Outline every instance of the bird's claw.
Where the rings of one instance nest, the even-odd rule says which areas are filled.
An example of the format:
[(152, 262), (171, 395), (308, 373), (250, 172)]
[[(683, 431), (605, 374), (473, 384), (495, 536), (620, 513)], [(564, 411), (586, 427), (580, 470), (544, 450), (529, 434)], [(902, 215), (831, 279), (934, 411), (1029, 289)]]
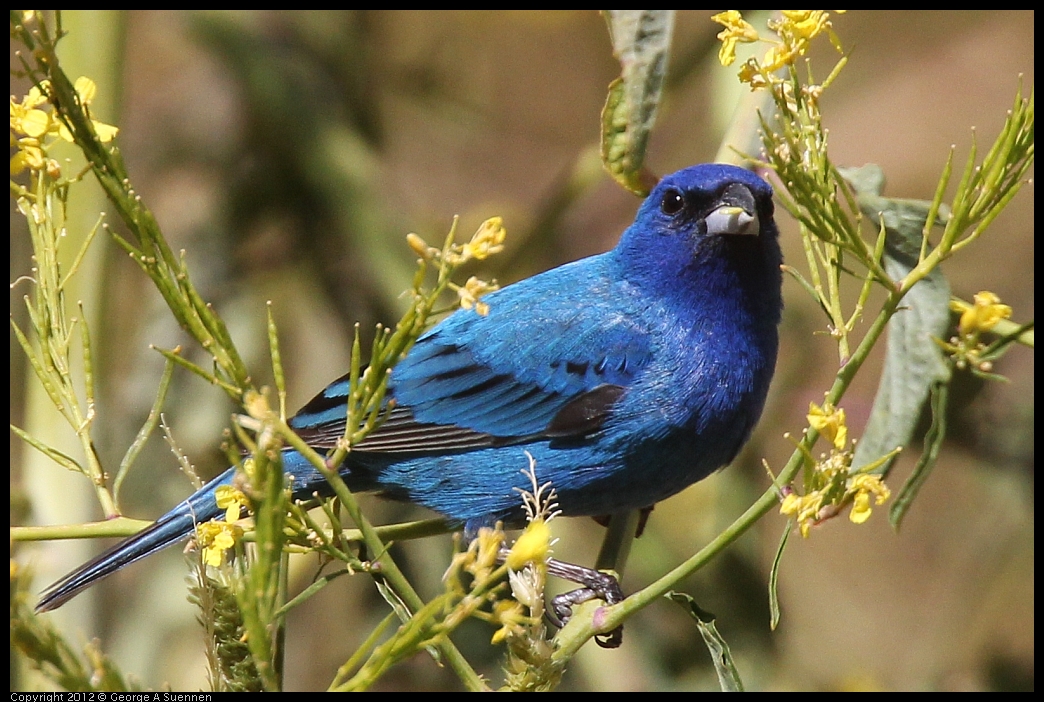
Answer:
[[(547, 618), (555, 627), (562, 629), (571, 617), (573, 607), (593, 599), (603, 599), (607, 605), (614, 605), (625, 599), (622, 590), (616, 577), (610, 574), (555, 561), (558, 566), (566, 566), (570, 569), (569, 576), (559, 573), (560, 577), (566, 577), (585, 586), (552, 598), (550, 607), (546, 611)], [(607, 634), (595, 637), (596, 644), (604, 648), (616, 648), (622, 644), (622, 626), (618, 626)], [(573, 568), (584, 571), (581, 578), (577, 578), (578, 573)]]
[(580, 588), (553, 597), (549, 606), (546, 611), (547, 619), (557, 628), (562, 629), (572, 616), (572, 607), (595, 598), (597, 594), (590, 588)]

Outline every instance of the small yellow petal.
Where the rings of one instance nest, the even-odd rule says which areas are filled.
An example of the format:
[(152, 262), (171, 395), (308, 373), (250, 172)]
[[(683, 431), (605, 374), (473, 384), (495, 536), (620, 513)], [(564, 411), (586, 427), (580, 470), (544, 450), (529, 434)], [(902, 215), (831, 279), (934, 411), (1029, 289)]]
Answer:
[(879, 475), (864, 474), (853, 477), (851, 488), (857, 491), (875, 495), (877, 504), (883, 504), (890, 496), (890, 490)]
[(543, 519), (536, 519), (530, 523), (517, 540), (511, 550), (506, 561), (509, 568), (516, 571), (521, 569), (529, 563), (540, 563), (546, 561), (550, 547), (551, 532), (549, 527)]
[(242, 508), (247, 507), (247, 500), (245, 495), (239, 490), (229, 485), (224, 485), (218, 487), (215, 491), (215, 500), (218, 507), (225, 510), (225, 521), (230, 523), (240, 519)]
[(768, 85), (760, 66), (754, 58), (746, 61), (739, 71), (739, 80), (750, 85), (752, 91), (765, 87)]
[(100, 122), (92, 120), (92, 124), (99, 139), (103, 144), (113, 140), (117, 135), (119, 131), (117, 127)]
[(23, 101), (23, 105), (28, 108), (36, 107), (41, 104), (47, 101), (47, 97), (46, 90), (49, 89), (49, 81), (45, 80), (38, 85), (34, 85), (29, 91), (26, 97)]
[(43, 149), (38, 146), (26, 144), (20, 144), (20, 151), (24, 157), (26, 166), (33, 170), (43, 170), (46, 159)]
[(10, 171), (10, 175), (14, 176), (18, 175), (26, 169), (28, 165), (25, 154), (21, 151), (17, 151), (11, 158), (9, 163)]
[(850, 520), (854, 523), (859, 524), (864, 523), (870, 517), (872, 510), (870, 504), (870, 498), (868, 493), (864, 492), (860, 492), (855, 497), (850, 514)]
[(97, 86), (93, 80), (85, 76), (81, 76), (74, 82), (74, 88), (81, 101), (81, 104), (86, 105), (90, 103), (95, 97), (97, 90)]
[(205, 564), (214, 567), (219, 567), (223, 561), (223, 550), (208, 547), (203, 549), (202, 558)]
[(784, 497), (781, 505), (780, 514), (795, 515), (798, 513), (800, 507), (801, 499), (796, 493), (790, 493)]
[(18, 122), (17, 129), (27, 136), (35, 138), (39, 138), (45, 135), (51, 127), (51, 118), (50, 114), (42, 110), (36, 109), (31, 109), (24, 112)]
[(767, 72), (773, 72), (781, 68), (786, 65), (793, 63), (794, 59), (798, 56), (797, 52), (783, 45), (778, 45), (769, 49), (764, 56), (762, 63), (763, 70)]
[(223, 530), (214, 538), (214, 547), (223, 550), (227, 550), (235, 546), (235, 540), (232, 534), (227, 530)]

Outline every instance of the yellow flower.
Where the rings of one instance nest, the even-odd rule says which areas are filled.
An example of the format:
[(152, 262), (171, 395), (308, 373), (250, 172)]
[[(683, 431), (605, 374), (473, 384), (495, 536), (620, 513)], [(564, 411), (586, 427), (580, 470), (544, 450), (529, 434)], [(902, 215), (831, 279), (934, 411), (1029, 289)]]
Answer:
[(1011, 307), (1000, 303), (1000, 298), (994, 293), (987, 291), (982, 291), (974, 295), (974, 304), (961, 314), (959, 325), (959, 330), (962, 335), (966, 335), (989, 331), (1000, 321), (1010, 317), (1012, 313)]
[(826, 403), (821, 408), (814, 403), (810, 403), (810, 407), (807, 419), (811, 427), (827, 437), (834, 445), (838, 451), (843, 450), (847, 444), (847, 428), (845, 422), (845, 414), (843, 409), (833, 407), (830, 403)]
[(464, 245), (463, 252), (465, 260), (473, 259), (483, 260), (489, 256), (501, 252), (506, 236), (506, 230), (503, 226), (503, 221), (501, 217), (494, 217), (483, 222), (469, 243)]
[(783, 18), (780, 24), (780, 29), (789, 33), (798, 38), (807, 42), (826, 29), (830, 27), (829, 12), (822, 10), (781, 10)]
[(31, 87), (28, 93), (21, 101), (16, 103), (13, 96), (11, 96), (11, 129), (16, 129), (16, 118), (20, 118), (30, 111), (47, 101), (45, 90), (48, 82), (44, 81), (39, 85), (35, 85)]
[(850, 514), (850, 519), (853, 523), (860, 524), (866, 521), (869, 517), (872, 511), (870, 504), (870, 497), (868, 493), (864, 492), (858, 492), (855, 496)]
[(50, 113), (36, 108), (46, 101), (46, 97), (39, 87), (33, 86), (20, 102), (16, 102), (14, 96), (10, 97), (10, 145), (18, 148), (10, 160), (10, 174), (15, 176), (27, 168), (34, 170), (42, 170), (47, 162), (46, 153), (40, 141), (51, 131), (52, 126)]
[(19, 149), (12, 157), (10, 161), (10, 175), (17, 175), (27, 168), (34, 170), (42, 170), (47, 161), (46, 155), (38, 145), (30, 143), (31, 139), (24, 139), (19, 141)]
[[(85, 76), (80, 76), (75, 82), (74, 87), (85, 112), (89, 115), (89, 104), (96, 95), (97, 87), (93, 80)], [(95, 132), (101, 142), (106, 143), (112, 140), (119, 131), (117, 127), (91, 119)], [(58, 123), (58, 135), (70, 143), (74, 141), (72, 134), (64, 124)]]
[(757, 41), (759, 37), (755, 28), (743, 19), (738, 11), (731, 10), (714, 15), (711, 19), (726, 28), (716, 35), (722, 43), (719, 53), (719, 61), (724, 66), (730, 66), (736, 59), (736, 44), (741, 43), (751, 43)]
[(463, 287), (455, 287), (460, 299), (460, 306), (464, 309), (471, 309), (474, 307), (477, 313), (482, 316), (486, 316), (489, 311), (489, 305), (479, 300), (480, 296), (497, 289), (496, 282), (488, 283), (473, 276), (468, 279)]
[(823, 504), (824, 496), (821, 491), (814, 491), (804, 496), (792, 492), (785, 497), (780, 508), (781, 514), (791, 516), (798, 522), (801, 533), (804, 538), (808, 537), (811, 526), (816, 524), (820, 519), (820, 514)]
[(51, 118), (47, 112), (39, 109), (21, 109), (12, 99), (11, 108), (11, 129), (30, 137), (38, 139), (46, 134), (50, 127)]
[(445, 577), (462, 568), (473, 576), (476, 582), (486, 582), (492, 576), (497, 566), (497, 560), (504, 537), (504, 532), (498, 525), (496, 529), (485, 527), (481, 528), (478, 535), (468, 546), (467, 550), (455, 555)]
[(781, 501), (780, 513), (791, 517), (798, 523), (803, 537), (808, 537), (811, 527), (836, 517), (851, 502), (850, 520), (858, 524), (865, 522), (870, 516), (872, 499), (880, 506), (890, 497), (890, 491), (880, 476), (866, 472), (881, 466), (902, 449), (897, 449), (865, 467), (857, 474), (851, 473), (852, 451), (844, 448), (847, 441), (844, 412), (827, 403), (822, 408), (811, 403), (808, 418), (810, 425), (833, 440), (834, 448), (816, 460), (806, 453), (806, 457), (812, 464), (805, 474), (805, 495), (797, 494), (791, 486), (784, 489), (786, 493)]
[(845, 488), (837, 481), (843, 478), (833, 478), (822, 488), (801, 496), (791, 491), (781, 502), (780, 513), (794, 518), (798, 523), (802, 536), (808, 538), (811, 527), (836, 516), (848, 501), (853, 502), (849, 520), (859, 525), (868, 519), (872, 511), (871, 502), (881, 505), (890, 497), (890, 491), (879, 475), (859, 474), (849, 479)]
[(850, 519), (853, 523), (860, 524), (866, 521), (872, 512), (871, 505), (871, 496), (875, 497), (876, 505), (882, 505), (890, 496), (890, 490), (878, 475), (859, 474), (853, 478), (849, 491), (849, 495), (854, 491), (853, 505), (850, 514)]
[[(20, 102), (16, 102), (12, 95), (10, 102), (10, 119), (11, 145), (19, 148), (10, 161), (10, 175), (16, 175), (27, 168), (38, 171), (48, 168), (56, 178), (59, 172), (56, 163), (46, 157), (50, 144), (44, 142), (48, 136), (57, 136), (69, 142), (74, 141), (71, 132), (55, 117), (54, 113), (37, 108), (47, 102), (48, 81), (42, 81), (39, 85), (33, 86)], [(92, 79), (80, 76), (74, 84), (81, 103), (89, 115), (88, 105), (98, 90)], [(110, 142), (118, 132), (117, 128), (92, 119), (92, 123), (99, 140), (103, 142)]]
[(761, 67), (763, 71), (769, 72), (773, 72), (786, 65), (792, 63), (795, 57), (799, 54), (783, 43), (773, 47), (768, 50), (765, 55)]
[[(840, 41), (833, 32), (828, 12), (823, 10), (783, 10), (781, 20), (769, 20), (769, 27), (778, 34), (783, 41), (785, 49), (777, 53), (775, 59), (780, 62), (777, 68), (792, 62), (797, 58), (805, 54), (812, 39), (826, 31), (832, 44), (840, 51)], [(766, 55), (766, 64), (771, 63)], [(840, 13), (845, 11), (834, 11)]]
[(531, 521), (512, 547), (506, 561), (509, 569), (516, 571), (521, 570), (526, 564), (533, 563), (540, 564), (546, 562), (550, 551), (551, 531), (546, 521), (540, 517)]
[(223, 563), (225, 552), (233, 548), (243, 534), (242, 528), (237, 525), (226, 522), (212, 521), (198, 524), (196, 528), (196, 542), (202, 550), (203, 561), (208, 565), (217, 567)]
[(749, 84), (752, 91), (762, 88), (768, 87), (769, 83), (761, 67), (756, 59), (752, 58), (743, 64), (738, 74), (740, 82)]
[(731, 10), (713, 16), (712, 20), (726, 27), (716, 36), (722, 43), (719, 53), (719, 61), (725, 66), (731, 65), (736, 59), (736, 45), (741, 42), (770, 41), (774, 44), (765, 54), (761, 61), (753, 58), (743, 65), (739, 75), (740, 81), (749, 84), (753, 90), (766, 87), (777, 82), (771, 74), (784, 66), (793, 64), (795, 60), (806, 53), (811, 40), (825, 31), (836, 49), (841, 50), (840, 41), (833, 32), (828, 12), (821, 10), (783, 10), (779, 19), (769, 20), (768, 27), (779, 37), (778, 41), (761, 38), (753, 27), (741, 18), (739, 12)]
[(224, 485), (218, 487), (215, 491), (216, 502), (218, 507), (225, 510), (225, 521), (230, 523), (239, 520), (242, 508), (246, 508), (248, 504), (246, 496), (239, 490), (229, 485)]
[(524, 627), (532, 622), (519, 602), (508, 600), (499, 600), (493, 605), (492, 620), (502, 626), (492, 635), (491, 644), (496, 645), (503, 641), (510, 635), (522, 636), (525, 631)]

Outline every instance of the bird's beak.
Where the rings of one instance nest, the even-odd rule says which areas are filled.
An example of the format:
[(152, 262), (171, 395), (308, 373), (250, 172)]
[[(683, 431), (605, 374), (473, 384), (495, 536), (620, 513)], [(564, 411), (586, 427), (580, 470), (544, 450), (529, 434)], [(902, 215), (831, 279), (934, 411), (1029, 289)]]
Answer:
[(734, 205), (723, 205), (710, 213), (705, 219), (708, 234), (735, 235), (758, 235), (760, 228), (760, 224), (756, 211), (750, 213), (742, 207)]

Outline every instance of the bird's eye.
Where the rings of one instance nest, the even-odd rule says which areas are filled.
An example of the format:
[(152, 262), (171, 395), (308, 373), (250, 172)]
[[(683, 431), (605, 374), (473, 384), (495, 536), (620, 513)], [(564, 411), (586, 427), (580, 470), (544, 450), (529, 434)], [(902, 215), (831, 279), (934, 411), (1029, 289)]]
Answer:
[(685, 201), (682, 195), (676, 190), (670, 189), (664, 195), (660, 205), (661, 211), (666, 214), (673, 216), (682, 210), (685, 205)]

